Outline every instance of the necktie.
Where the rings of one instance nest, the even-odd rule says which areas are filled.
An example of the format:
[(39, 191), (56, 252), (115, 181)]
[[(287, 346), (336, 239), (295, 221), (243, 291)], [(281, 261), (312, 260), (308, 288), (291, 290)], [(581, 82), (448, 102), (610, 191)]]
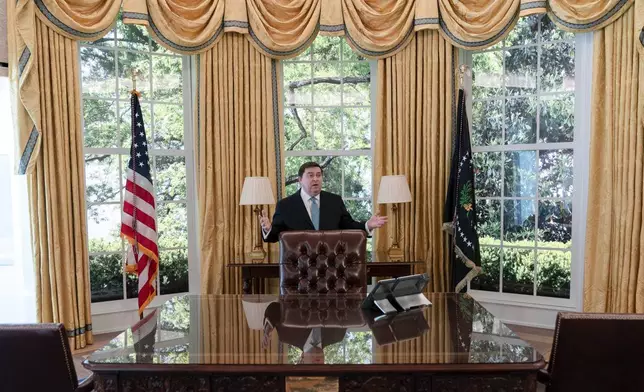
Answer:
[(317, 203), (317, 201), (315, 197), (311, 197), (310, 199), (311, 203), (311, 219), (314, 226), (315, 230), (319, 230), (319, 207)]

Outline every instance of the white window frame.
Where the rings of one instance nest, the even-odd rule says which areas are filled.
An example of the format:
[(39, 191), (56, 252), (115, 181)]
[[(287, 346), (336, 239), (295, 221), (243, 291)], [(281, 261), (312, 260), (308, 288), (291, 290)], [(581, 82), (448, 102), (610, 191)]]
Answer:
[[(371, 179), (371, 198), (348, 197), (344, 197), (344, 177), (342, 180), (343, 187), (341, 196), (344, 201), (371, 201), (372, 214), (376, 208), (374, 196), (377, 188), (374, 182), (375, 174), (374, 156), (375, 148), (375, 141), (377, 85), (377, 61), (367, 59), (359, 61), (368, 62), (370, 67), (370, 105), (344, 105), (342, 93), (339, 105), (315, 105), (314, 90), (312, 94), (313, 99), (310, 105), (295, 104), (294, 107), (304, 109), (352, 108), (370, 108), (371, 119), (370, 128), (371, 149), (329, 150), (299, 150), (287, 151), (285, 146), (282, 147), (285, 158), (289, 157), (322, 156), (337, 156), (341, 157), (354, 156), (366, 156), (370, 158), (372, 168)], [(311, 60), (286, 60), (280, 62), (282, 75), (284, 75), (283, 67), (284, 63), (290, 64), (305, 63), (311, 65), (311, 78), (314, 78), (314, 65), (318, 63), (327, 63), (328, 61), (320, 61), (314, 60), (311, 56)], [(342, 51), (340, 51), (340, 59), (328, 62), (343, 63)], [(286, 99), (284, 99), (284, 111), (291, 106), (286, 103)], [(344, 136), (344, 125), (342, 121), (340, 126)], [(349, 62), (354, 62), (357, 60), (349, 60)], [(373, 236), (377, 235), (374, 231)], [(280, 115), (284, 115), (283, 111)], [(312, 133), (309, 137), (313, 137)]]
[[(495, 152), (527, 150), (560, 149), (574, 149), (573, 188), (572, 202), (573, 206), (572, 229), (570, 298), (559, 298), (501, 292), (502, 288), (502, 275), (500, 276), (501, 284), (499, 292), (469, 289), (470, 294), (481, 302), (564, 311), (582, 311), (583, 305), (584, 257), (586, 228), (589, 154), (591, 122), (592, 66), (593, 44), (592, 33), (575, 34), (575, 110), (574, 141), (569, 143), (541, 143), (513, 145), (475, 146), (472, 139), (472, 152)], [(470, 120), (472, 111), (471, 80), (465, 80), (465, 85), (467, 110)], [(467, 65), (472, 66), (472, 52), (460, 49), (459, 58)], [(472, 138), (472, 121), (470, 121), (470, 134)], [(536, 242), (534, 249), (548, 249), (537, 246)], [(514, 47), (537, 46), (532, 44)], [(511, 199), (535, 199), (531, 197), (520, 198)], [(502, 199), (502, 198), (486, 197), (486, 199)], [(549, 94), (537, 94), (543, 96)], [(548, 198), (536, 198), (540, 200)]]
[[(195, 88), (194, 76), (195, 60), (189, 56), (145, 51), (119, 47), (115, 39), (114, 46), (103, 46), (79, 43), (79, 49), (85, 47), (112, 51), (115, 55), (115, 76), (116, 82), (115, 91), (119, 92), (119, 84), (118, 59), (118, 52), (127, 52), (146, 55), (180, 57), (182, 61), (182, 74), (183, 102), (179, 104), (162, 101), (146, 99), (143, 103), (150, 104), (150, 116), (148, 128), (154, 123), (153, 104), (174, 104), (183, 106), (184, 127), (184, 149), (149, 149), (150, 156), (173, 156), (184, 157), (186, 168), (186, 199), (158, 202), (160, 204), (182, 203), (186, 205), (187, 218), (188, 240), (187, 250), (188, 258), (188, 277), (189, 291), (182, 293), (162, 294), (155, 297), (149, 307), (157, 307), (173, 297), (184, 294), (195, 294), (200, 292), (200, 270), (197, 234), (196, 211), (196, 194), (193, 133), (193, 100)], [(91, 309), (92, 315), (97, 315), (138, 310), (138, 298), (127, 298), (126, 274), (123, 274), (123, 299), (91, 303)], [(83, 141), (83, 157), (87, 154), (105, 154), (129, 157), (129, 148), (86, 148)], [(81, 100), (90, 99), (116, 102), (117, 122), (121, 103), (129, 101), (129, 98), (123, 98), (119, 96), (112, 98), (89, 97), (82, 95)], [(123, 197), (123, 192), (120, 191), (119, 202), (92, 203), (87, 200), (85, 214), (90, 206), (97, 205), (118, 205), (122, 209)], [(121, 251), (87, 253), (91, 256), (106, 254), (125, 254), (124, 246)], [(150, 80), (150, 88), (153, 89), (154, 81), (152, 65), (150, 60), (149, 70)], [(83, 106), (81, 101), (81, 109), (82, 129), (85, 130), (84, 121)], [(124, 168), (121, 159), (119, 159), (119, 171), (123, 174)], [(161, 272), (157, 277), (157, 289), (160, 289)], [(187, 249), (183, 248), (163, 248), (162, 251)], [(156, 165), (153, 165), (152, 176), (156, 179)], [(149, 136), (152, 141), (154, 129), (150, 128)], [(79, 69), (83, 69), (79, 55)]]

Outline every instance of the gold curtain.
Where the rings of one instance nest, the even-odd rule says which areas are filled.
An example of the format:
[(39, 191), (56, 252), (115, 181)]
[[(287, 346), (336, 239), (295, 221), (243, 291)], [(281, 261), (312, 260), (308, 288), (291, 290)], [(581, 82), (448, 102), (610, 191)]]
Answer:
[(42, 142), (42, 150), (33, 172), (28, 177), (31, 220), (31, 231), (35, 264), (37, 296), (37, 316), (39, 322), (61, 322), (65, 324), (71, 347), (78, 349), (92, 343), (91, 320), (91, 306), (85, 211), (84, 168), (80, 110), (80, 73), (77, 60), (78, 48), (76, 42), (55, 32), (39, 19), (36, 23), (36, 44), (39, 51), (38, 69), (40, 98), (41, 130), (46, 136)]
[(8, 2), (8, 36), (12, 106), (16, 125), (16, 173), (29, 175), (28, 185), (32, 242), (36, 279), (37, 318), (41, 322), (59, 322), (64, 324), (72, 347), (78, 349), (92, 343), (91, 306), (85, 210), (84, 169), (80, 107), (80, 96), (77, 40), (96, 40), (109, 31), (120, 8), (120, 0), (92, 0), (83, 2), (58, 0), (19, 0)]
[(230, 270), (226, 265), (244, 259), (244, 254), (252, 248), (259, 235), (259, 227), (257, 218), (248, 206), (238, 206), (243, 180), (246, 176), (268, 176), (273, 184), (281, 183), (281, 163), (276, 158), (276, 151), (280, 150), (280, 122), (277, 103), (281, 96), (281, 79), (275, 62), (258, 51), (241, 34), (226, 34), (212, 49), (200, 55), (198, 76), (197, 133), (195, 150), (197, 154), (197, 180), (201, 262), (201, 288), (203, 293), (241, 293), (241, 277), (238, 270)]
[[(452, 45), (447, 42), (436, 31), (422, 31), (416, 33), (409, 45), (392, 57), (378, 61), (378, 89), (375, 151), (374, 162), (374, 183), (379, 184), (382, 175), (403, 174), (407, 176), (412, 196), (412, 202), (400, 204), (401, 247), (410, 251), (409, 257), (413, 260), (425, 260), (425, 270), (431, 275), (430, 291), (444, 291), (448, 289), (448, 274), (446, 270), (447, 243), (442, 231), (443, 207), (448, 181), (451, 146), (453, 97), (454, 92), (453, 69), (454, 53)], [(389, 224), (378, 232), (375, 247), (377, 251), (387, 251), (395, 225)]]
[(585, 259), (584, 311), (644, 313), (644, 230), (643, 226), (644, 156), (644, 57), (636, 51), (637, 40), (633, 26), (635, 10), (631, 9), (614, 23), (595, 33), (594, 46), (592, 114), (588, 208)]
[(638, 48), (640, 55), (644, 55), (644, 0), (635, 0), (635, 35), (636, 39), (639, 38), (639, 44), (636, 44)]

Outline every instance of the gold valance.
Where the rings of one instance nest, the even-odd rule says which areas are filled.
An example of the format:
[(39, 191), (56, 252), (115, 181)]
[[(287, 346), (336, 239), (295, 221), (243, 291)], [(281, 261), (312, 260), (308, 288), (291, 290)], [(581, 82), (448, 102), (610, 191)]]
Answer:
[(40, 149), (42, 136), (40, 101), (41, 94), (39, 82), (39, 54), (42, 50), (36, 40), (36, 22), (38, 18), (51, 28), (53, 32), (72, 39), (88, 41), (96, 40), (110, 31), (120, 9), (121, 0), (89, 0), (80, 2), (72, 0), (16, 0), (7, 2), (8, 27), (7, 33), (9, 56), (9, 75), (12, 92), (14, 119), (16, 126), (15, 148), (16, 152), (15, 172), (21, 175), (32, 171)]
[(635, 0), (516, 0), (498, 1), (476, 0), (206, 0), (198, 3), (181, 0), (125, 0), (123, 13), (124, 23), (146, 25), (159, 43), (176, 52), (187, 54), (200, 53), (212, 47), (221, 37), (222, 33), (233, 32), (245, 34), (254, 46), (264, 54), (273, 58), (292, 58), (304, 51), (317, 35), (345, 36), (348, 42), (356, 51), (369, 58), (384, 58), (393, 55), (409, 42), (414, 31), (429, 29), (439, 30), (446, 39), (456, 46), (471, 50), (489, 47), (501, 40), (510, 32), (519, 17), (548, 12), (553, 21), (565, 29), (579, 32), (602, 28), (611, 23), (632, 5)]
[(39, 18), (42, 20), (58, 33), (71, 39), (87, 41), (92, 41), (100, 38), (110, 31), (112, 26), (121, 7), (121, 0), (85, 0), (81, 1), (67, 0), (34, 0), (38, 13)]

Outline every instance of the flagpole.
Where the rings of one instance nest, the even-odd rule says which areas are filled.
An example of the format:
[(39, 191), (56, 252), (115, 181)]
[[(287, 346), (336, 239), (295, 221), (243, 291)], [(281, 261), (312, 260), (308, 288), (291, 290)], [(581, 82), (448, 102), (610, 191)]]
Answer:
[[(133, 252), (135, 261), (138, 265), (139, 258), (138, 251), (138, 239), (136, 233), (136, 227), (137, 221), (136, 217), (137, 209), (134, 205), (133, 212), (133, 221), (135, 237), (135, 244), (133, 247)], [(132, 88), (131, 94), (138, 94), (136, 87), (137, 72), (133, 67), (131, 70), (132, 85), (133, 89)], [(134, 140), (134, 109), (132, 106), (131, 111), (132, 120), (131, 127), (131, 132), (132, 140)], [(143, 311), (139, 313), (139, 319), (143, 320), (144, 316)], [(133, 171), (133, 181), (136, 181), (136, 171)], [(135, 160), (134, 154), (131, 159)], [(134, 166), (136, 167), (136, 162), (134, 162)], [(132, 97), (131, 100), (132, 103)]]

